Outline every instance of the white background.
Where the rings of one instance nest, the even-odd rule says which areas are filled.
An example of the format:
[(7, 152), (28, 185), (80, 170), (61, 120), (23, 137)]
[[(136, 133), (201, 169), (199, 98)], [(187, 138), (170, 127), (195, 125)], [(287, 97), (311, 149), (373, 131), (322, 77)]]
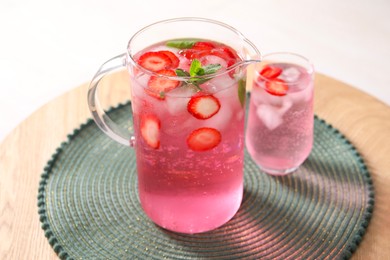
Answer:
[(226, 23), (238, 29), (256, 45), (263, 54), (276, 51), (290, 51), (302, 54), (313, 62), (317, 71), (352, 85), (378, 98), (390, 105), (390, 0), (384, 0), (246, 0), (160, 0), (32, 0), (0, 0), (0, 141), (23, 120), (40, 107), (54, 98), (90, 80), (100, 65), (108, 59), (125, 51), (128, 39), (139, 29), (151, 23), (164, 19), (186, 16), (195, 16), (215, 19)]

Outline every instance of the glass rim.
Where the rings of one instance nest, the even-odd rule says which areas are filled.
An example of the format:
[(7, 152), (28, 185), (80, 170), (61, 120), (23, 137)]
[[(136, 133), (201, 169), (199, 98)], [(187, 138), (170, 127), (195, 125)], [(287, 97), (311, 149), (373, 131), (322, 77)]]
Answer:
[[(277, 55), (288, 55), (294, 57), (296, 57), (303, 61), (304, 61), (307, 66), (305, 67), (302, 66), (305, 70), (313, 79), (314, 75), (314, 71), (315, 72), (313, 63), (307, 58), (299, 53), (280, 51), (282, 52), (276, 52), (268, 53), (263, 55), (261, 61), (261, 62), (257, 64), (260, 65), (263, 63), (272, 65), (272, 64), (285, 62), (281, 60), (275, 60), (275, 62), (267, 63), (267, 58)], [(299, 79), (298, 81), (290, 82), (280, 82), (274, 81), (273, 84), (282, 84), (291, 86), (296, 85), (300, 83)], [(258, 70), (255, 71), (258, 75), (258, 77), (267, 82), (273, 81), (274, 80), (263, 76), (262, 76)], [(291, 62), (286, 61), (286, 63), (289, 63), (299, 65), (299, 64)], [(272, 62), (272, 59), (268, 60)]]
[(141, 34), (149, 29), (158, 25), (174, 23), (181, 22), (188, 22), (192, 21), (208, 23), (214, 24), (229, 30), (235, 34), (241, 41), (246, 43), (250, 45), (257, 54), (261, 57), (261, 53), (254, 44), (245, 37), (240, 31), (233, 27), (223, 22), (216, 20), (207, 18), (197, 17), (179, 17), (175, 18), (167, 19), (155, 22), (144, 27), (139, 30), (132, 36), (128, 42), (126, 54), (127, 58), (127, 62), (129, 62), (139, 70), (151, 76), (163, 77), (172, 80), (183, 81), (187, 81), (194, 78), (201, 79), (208, 79), (212, 78), (229, 73), (234, 70), (238, 67), (254, 61), (248, 61), (242, 60), (236, 63), (222, 71), (219, 71), (215, 73), (206, 75), (193, 77), (189, 76), (185, 77), (173, 76), (169, 76), (163, 75), (153, 71), (147, 69), (138, 64), (134, 57), (131, 53), (132, 48), (131, 47), (132, 42)]

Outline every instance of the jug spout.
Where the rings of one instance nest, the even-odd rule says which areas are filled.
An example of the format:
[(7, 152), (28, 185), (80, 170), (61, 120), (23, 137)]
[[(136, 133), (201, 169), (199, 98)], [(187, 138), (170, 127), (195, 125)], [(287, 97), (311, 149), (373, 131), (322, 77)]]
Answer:
[(230, 67), (229, 66), (229, 71), (234, 71), (236, 75), (241, 75), (241, 76), (245, 75), (249, 65), (250, 66), (251, 65), (256, 66), (254, 65), (261, 62), (261, 54), (255, 45), (247, 39), (243, 37), (243, 41), (238, 52), (241, 56), (241, 59)]
[(229, 71), (235, 71), (236, 73), (240, 71), (245, 72), (248, 66), (254, 64), (261, 62), (261, 54), (260, 52), (254, 44), (246, 38), (240, 33), (241, 37), (240, 36), (241, 40), (238, 46), (236, 44), (235, 48), (241, 59), (231, 66), (229, 67)]
[(259, 58), (253, 58), (251, 59), (243, 60), (238, 62), (230, 67), (230, 70), (237, 71), (237, 70), (242, 71), (246, 71), (248, 67), (248, 66), (256, 64), (261, 62), (261, 59)]
[(243, 56), (243, 60), (240, 62), (239, 62), (238, 66), (243, 66), (245, 67), (251, 64), (260, 62), (261, 60), (261, 54), (260, 52), (254, 44), (246, 38), (243, 38), (243, 41), (242, 48), (241, 52)]

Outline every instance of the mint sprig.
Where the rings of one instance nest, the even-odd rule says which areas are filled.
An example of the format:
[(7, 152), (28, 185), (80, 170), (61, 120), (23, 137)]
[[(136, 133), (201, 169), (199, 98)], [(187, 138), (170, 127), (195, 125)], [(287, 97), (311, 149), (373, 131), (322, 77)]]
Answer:
[(213, 74), (220, 70), (222, 66), (219, 64), (211, 64), (204, 66), (203, 67), (201, 63), (198, 59), (194, 59), (191, 63), (190, 67), (188, 72), (182, 69), (176, 69), (176, 75), (180, 77), (189, 77), (189, 79), (186, 83), (192, 84), (199, 88), (200, 90), (200, 85), (206, 82), (212, 78), (205, 78), (201, 76), (203, 76)]

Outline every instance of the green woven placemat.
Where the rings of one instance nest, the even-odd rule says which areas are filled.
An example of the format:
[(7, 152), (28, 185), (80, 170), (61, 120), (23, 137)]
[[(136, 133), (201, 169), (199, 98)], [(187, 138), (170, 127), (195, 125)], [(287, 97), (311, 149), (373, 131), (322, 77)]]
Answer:
[[(43, 228), (50, 244), (61, 259), (348, 259), (360, 242), (367, 226), (373, 209), (374, 195), (371, 179), (363, 160), (348, 140), (334, 128), (316, 117), (314, 147), (310, 156), (299, 170), (291, 175), (280, 177), (272, 177), (261, 172), (247, 154), (245, 158), (244, 197), (240, 210), (232, 220), (217, 230), (202, 234), (191, 235), (177, 234), (162, 229), (153, 224), (141, 210), (137, 193), (137, 182), (134, 150), (118, 144), (104, 135), (91, 120), (69, 135), (69, 140), (59, 147), (45, 168), (40, 184), (38, 198), (39, 213)], [(124, 126), (130, 126), (130, 119), (129, 103), (110, 110), (110, 117)]]

